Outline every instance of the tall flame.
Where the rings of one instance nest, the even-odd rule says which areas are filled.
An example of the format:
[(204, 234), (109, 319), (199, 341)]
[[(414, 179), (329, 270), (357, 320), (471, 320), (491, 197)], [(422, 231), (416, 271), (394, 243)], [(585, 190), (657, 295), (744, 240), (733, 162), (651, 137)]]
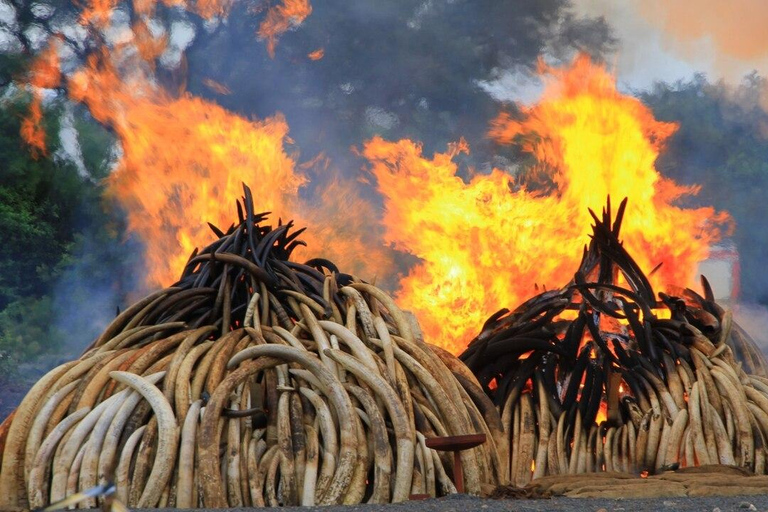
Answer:
[(566, 70), (542, 68), (547, 84), (540, 103), (525, 109), (522, 121), (503, 113), (492, 123), (491, 136), (500, 143), (522, 140), (524, 149), (537, 157), (541, 171), (548, 172), (557, 189), (550, 195), (535, 194), (523, 188), (516, 190), (512, 176), (496, 169), (488, 175), (474, 175), (467, 183), (458, 177), (453, 157), (467, 146), (460, 144), (430, 159), (423, 156), (420, 145), (410, 141), (388, 142), (376, 137), (365, 145), (363, 155), (369, 159), (385, 204), (385, 240), (421, 259), (400, 282), (398, 303), (418, 316), (428, 339), (455, 352), (461, 351), (489, 315), (501, 307), (514, 307), (535, 293), (538, 286), (559, 287), (570, 281), (578, 265), (592, 224), (587, 208), (599, 211), (609, 194), (616, 199), (630, 198), (621, 233), (626, 246), (646, 273), (662, 262), (662, 268), (651, 277), (654, 285), (691, 283), (698, 262), (706, 258), (709, 244), (719, 237), (718, 224), (727, 219), (710, 208), (688, 209), (673, 206), (673, 201), (696, 190), (682, 187), (660, 176), (653, 165), (665, 140), (672, 134), (676, 126), (654, 120), (651, 111), (636, 99), (617, 92), (614, 76), (582, 55)]
[[(348, 270), (375, 277), (374, 267), (388, 272), (391, 262), (380, 250), (360, 262), (358, 257), (376, 234), (363, 220), (374, 218), (373, 207), (363, 201), (358, 183), (336, 180), (326, 171), (323, 187), (315, 186), (325, 203), (318, 206), (300, 199), (299, 187), (308, 181), (283, 146), (288, 142), (288, 127), (281, 114), (262, 121), (252, 121), (232, 113), (211, 102), (189, 95), (173, 96), (159, 86), (153, 75), (155, 64), (167, 46), (166, 34), (154, 35), (149, 25), (159, 1), (168, 6), (179, 5), (206, 18), (226, 15), (232, 0), (199, 0), (188, 4), (182, 0), (131, 0), (131, 10), (136, 15), (128, 37), (111, 47), (96, 48), (81, 68), (69, 75), (66, 83), (71, 100), (85, 103), (95, 119), (113, 129), (120, 141), (122, 152), (108, 183), (108, 192), (126, 210), (129, 231), (138, 235), (146, 246), (145, 264), (147, 285), (158, 286), (174, 283), (193, 249), (210, 244), (214, 236), (207, 226), (207, 221), (225, 230), (234, 217), (234, 204), (242, 192), (242, 182), (252, 186), (259, 209), (274, 212), (275, 223), (281, 215), (313, 228), (303, 238), (315, 249), (319, 247)], [(49, 48), (37, 57), (30, 71), (29, 83), (36, 92), (21, 133), (32, 147), (45, 152), (40, 89), (57, 85), (61, 77), (55, 38)], [(273, 53), (278, 36), (300, 23), (312, 12), (308, 0), (287, 0), (267, 12), (258, 33), (267, 40), (269, 53)], [(81, 4), (80, 23), (95, 34), (109, 29), (118, 0), (90, 0)], [(209, 80), (206, 84), (221, 94), (229, 93), (225, 86)], [(347, 235), (348, 241), (329, 235), (334, 231)]]
[(146, 265), (149, 283), (154, 286), (169, 285), (177, 279), (193, 249), (207, 245), (215, 238), (206, 224), (211, 223), (225, 230), (235, 217), (234, 203), (242, 194), (242, 182), (252, 186), (259, 211), (274, 211), (273, 218), (295, 219), (298, 225), (311, 227), (303, 237), (315, 255), (318, 249), (347, 269), (373, 276), (375, 267), (388, 271), (389, 260), (378, 251), (362, 261), (369, 229), (364, 220), (374, 218), (373, 208), (363, 201), (355, 183), (331, 180), (316, 192), (322, 199), (320, 206), (301, 200), (298, 189), (308, 180), (283, 148), (288, 139), (288, 125), (280, 115), (261, 121), (250, 121), (232, 113), (215, 104), (189, 95), (173, 98), (138, 75), (133, 81), (122, 77), (102, 58), (94, 57), (87, 67), (71, 78), (70, 93), (75, 100), (86, 103), (96, 120), (113, 127), (120, 140), (124, 154), (108, 182), (108, 193), (118, 200), (128, 215), (129, 230), (139, 235), (146, 246)]
[(293, 162), (281, 148), (289, 127), (281, 117), (252, 122), (230, 113), (217, 105), (189, 96), (174, 99), (142, 83), (124, 83), (117, 74), (95, 63), (72, 78), (71, 94), (74, 99), (85, 102), (96, 119), (114, 128), (122, 144), (123, 156), (109, 180), (109, 192), (119, 200), (128, 213), (129, 229), (139, 234), (147, 247), (149, 279), (152, 283), (166, 285), (174, 282), (193, 249), (210, 242), (212, 234), (205, 223), (209, 221), (225, 229), (231, 221), (234, 199), (242, 194), (242, 182), (257, 184), (259, 207), (267, 211), (293, 200), (303, 179), (294, 172)]

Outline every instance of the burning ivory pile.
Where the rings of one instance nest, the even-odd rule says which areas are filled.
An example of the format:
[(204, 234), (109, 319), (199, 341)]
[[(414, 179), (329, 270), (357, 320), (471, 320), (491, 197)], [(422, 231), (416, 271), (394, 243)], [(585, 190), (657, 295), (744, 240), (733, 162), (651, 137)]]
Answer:
[(299, 243), (290, 223), (273, 229), (262, 224), (266, 216), (253, 214), (250, 192), (246, 187), (238, 225), (224, 233), (214, 228), (220, 239), (191, 258), (178, 284), (150, 295), (121, 313), (79, 360), (65, 363), (41, 378), (0, 430), (2, 469), (0, 476), (0, 508), (40, 507), (109, 481), (115, 481), (119, 501), (133, 507), (223, 507), (403, 501), (413, 493), (439, 495), (455, 492), (450, 458), (427, 447), (424, 438), (486, 432), (489, 442), (461, 454), (467, 492), (502, 483), (506, 451), (493, 440), (503, 439), (499, 415), (470, 372), (454, 357), (421, 341), (417, 325), (382, 290), (339, 272), (332, 263), (318, 259), (300, 265), (287, 259)]
[(731, 314), (716, 304), (707, 281), (702, 279), (705, 297), (687, 288), (672, 296), (661, 293), (659, 304), (647, 279), (620, 243), (618, 236), (626, 200), (611, 221), (610, 202), (601, 219), (594, 215), (594, 234), (573, 281), (563, 289), (543, 292), (511, 312), (503, 310), (494, 315), (460, 357), (474, 373), (501, 412), (504, 431), (511, 441), (509, 462), (510, 482), (521, 487), (537, 477), (590, 472), (652, 473), (687, 466), (714, 464), (736, 465), (761, 474), (766, 473), (766, 453), (768, 437), (768, 383), (765, 360), (750, 338), (732, 321)]

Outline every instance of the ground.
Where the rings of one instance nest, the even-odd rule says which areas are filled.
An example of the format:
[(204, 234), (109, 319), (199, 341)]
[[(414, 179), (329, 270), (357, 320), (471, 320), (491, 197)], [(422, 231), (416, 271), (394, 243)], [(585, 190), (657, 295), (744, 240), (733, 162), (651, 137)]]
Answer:
[[(699, 512), (719, 512), (768, 511), (768, 488), (766, 494), (761, 496), (723, 497), (657, 499), (592, 499), (560, 498), (533, 500), (486, 500), (463, 495), (456, 495), (444, 498), (410, 502), (392, 505), (368, 505), (319, 507), (315, 508), (289, 507), (269, 510), (291, 512), (306, 512), (311, 509), (326, 512), (485, 512), (541, 512), (545, 511), (568, 512), (584, 511), (597, 512), (633, 512), (637, 511), (660, 512), (694, 511)], [(228, 509), (232, 512), (255, 509), (242, 509)]]

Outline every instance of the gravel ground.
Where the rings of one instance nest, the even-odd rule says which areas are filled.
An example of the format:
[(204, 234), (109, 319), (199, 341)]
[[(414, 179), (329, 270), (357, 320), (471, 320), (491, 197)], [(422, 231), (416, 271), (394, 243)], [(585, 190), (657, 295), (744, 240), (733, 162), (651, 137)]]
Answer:
[[(493, 500), (481, 499), (464, 495), (456, 495), (444, 498), (410, 502), (392, 505), (369, 505), (318, 507), (289, 507), (278, 509), (261, 509), (264, 510), (302, 512), (314, 511), (331, 512), (468, 512), (472, 511), (489, 512), (528, 512), (551, 511), (574, 512), (578, 511), (601, 512), (667, 511), (674, 512), (682, 511), (717, 512), (768, 511), (768, 488), (766, 494), (759, 496), (652, 499), (597, 499), (559, 498), (532, 500)], [(253, 508), (227, 509), (231, 512), (238, 511), (253, 511)]]

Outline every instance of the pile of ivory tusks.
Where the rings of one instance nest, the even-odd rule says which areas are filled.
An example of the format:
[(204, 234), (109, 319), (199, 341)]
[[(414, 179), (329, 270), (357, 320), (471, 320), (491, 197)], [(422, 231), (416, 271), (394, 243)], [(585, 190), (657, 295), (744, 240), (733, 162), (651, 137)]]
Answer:
[(510, 481), (520, 487), (536, 477), (597, 471), (654, 472), (667, 468), (713, 464), (733, 464), (758, 473), (766, 473), (766, 450), (768, 446), (768, 384), (765, 357), (725, 310), (716, 303), (710, 285), (702, 278), (704, 297), (689, 289), (675, 291), (675, 296), (660, 293), (658, 302), (648, 280), (620, 242), (619, 229), (627, 201), (622, 203), (613, 219), (609, 202), (600, 220), (595, 214), (592, 239), (572, 282), (563, 288), (542, 292), (511, 312), (505, 309), (492, 316), (461, 356), (501, 412), (504, 430), (510, 437)]
[[(418, 492), (436, 496), (454, 492), (451, 457), (426, 447), (424, 438), (485, 432), (490, 442), (462, 453), (466, 489), (473, 494), (504, 481), (506, 450), (494, 440), (503, 440), (499, 415), (469, 371), (455, 357), (420, 340), (416, 324), (383, 292), (370, 284), (356, 283), (340, 289), (348, 301), (344, 323), (318, 319), (311, 307), (300, 305), (301, 317), (290, 332), (278, 325), (261, 325), (259, 312), (265, 299), (254, 293), (242, 327), (219, 336), (214, 326), (189, 329), (166, 324), (123, 329), (97, 344), (80, 358), (54, 369), (37, 382), (4, 427), (0, 492), (0, 508), (40, 507), (112, 479), (117, 485), (117, 499), (131, 507), (224, 507), (399, 502)], [(266, 426), (256, 429), (251, 411), (264, 409), (267, 414)], [(82, 507), (95, 506), (95, 500), (86, 500)]]
[(502, 422), (511, 439), (510, 454), (510, 482), (521, 487), (535, 479), (547, 475), (563, 475), (593, 472), (659, 473), (664, 470), (711, 464), (735, 465), (760, 474), (767, 474), (766, 457), (768, 450), (768, 378), (745, 374), (729, 355), (730, 349), (721, 350), (711, 345), (704, 352), (691, 348), (697, 365), (694, 370), (686, 364), (671, 365), (664, 372), (665, 380), (639, 377), (644, 393), (638, 401), (628, 395), (622, 404), (629, 415), (626, 420), (584, 424), (579, 409), (570, 425), (567, 413), (553, 414), (550, 400), (537, 398), (548, 396), (540, 377), (532, 378), (536, 391), (529, 389), (511, 393), (503, 409)]

